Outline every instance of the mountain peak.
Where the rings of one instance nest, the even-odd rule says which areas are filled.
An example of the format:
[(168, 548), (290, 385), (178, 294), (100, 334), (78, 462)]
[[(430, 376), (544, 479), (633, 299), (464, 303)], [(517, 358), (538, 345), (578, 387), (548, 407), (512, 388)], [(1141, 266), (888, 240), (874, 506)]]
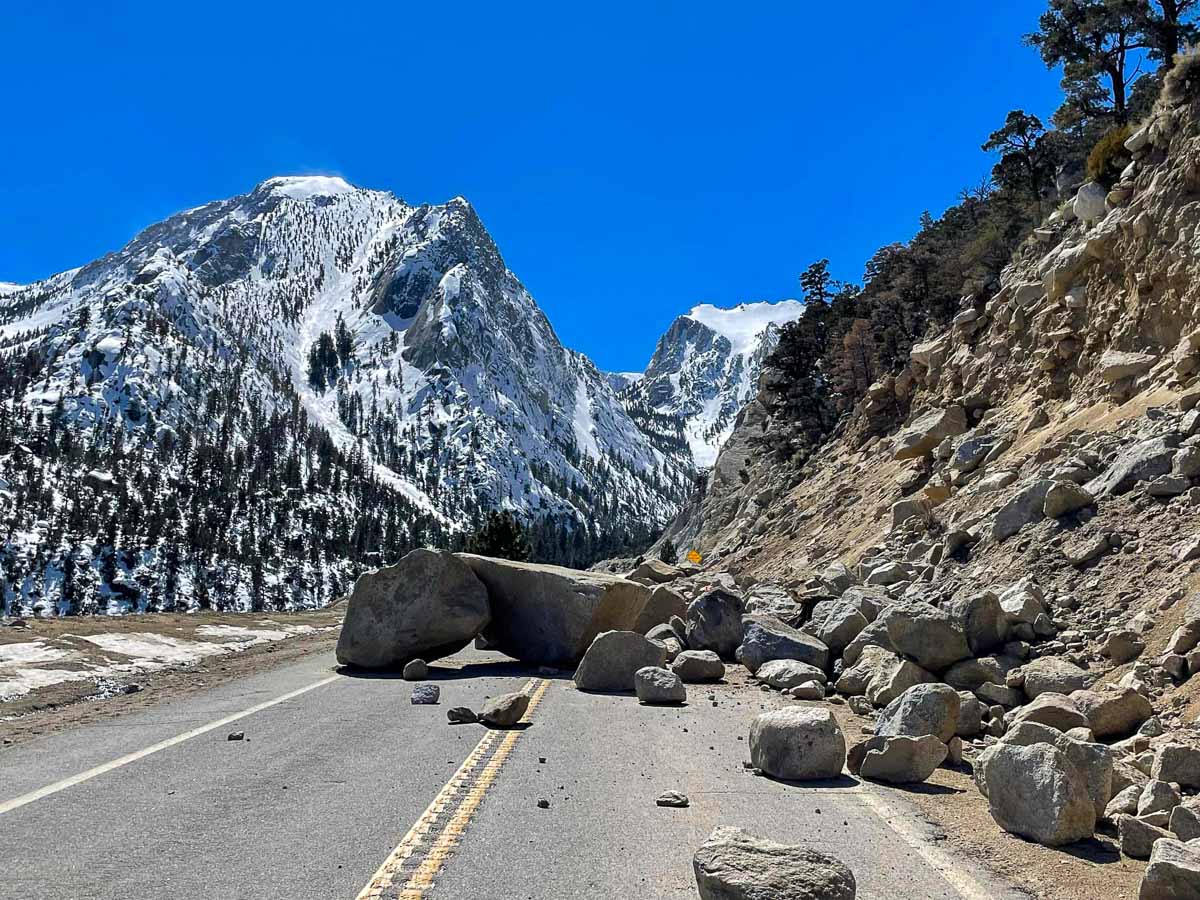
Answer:
[(701, 303), (675, 320), (659, 342), (643, 377), (635, 382), (614, 381), (610, 374), (610, 383), (621, 384), (622, 398), (632, 413), (644, 421), (646, 408), (658, 416), (677, 417), (683, 422), (682, 439), (686, 441), (695, 465), (703, 468), (714, 464), (718, 450), (731, 432), (736, 414), (755, 395), (762, 364), (777, 343), (779, 326), (800, 316), (805, 304), (795, 299), (753, 302), (726, 308)]
[(735, 307), (725, 308), (710, 304), (701, 304), (693, 307), (685, 316), (702, 324), (729, 340), (736, 355), (753, 351), (762, 332), (770, 325), (778, 326), (799, 318), (804, 306), (800, 300), (785, 299), (775, 302), (763, 301), (739, 304)]
[(357, 189), (339, 176), (315, 175), (297, 175), (293, 176), (278, 176), (267, 179), (256, 187), (256, 192), (260, 191), (299, 200), (310, 199), (314, 197), (330, 197), (352, 192)]

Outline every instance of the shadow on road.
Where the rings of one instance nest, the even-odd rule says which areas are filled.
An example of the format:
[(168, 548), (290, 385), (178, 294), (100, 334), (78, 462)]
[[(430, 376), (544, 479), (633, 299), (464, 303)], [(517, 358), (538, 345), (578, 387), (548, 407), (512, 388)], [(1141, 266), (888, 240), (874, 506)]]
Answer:
[(1080, 859), (1097, 864), (1110, 864), (1120, 862), (1122, 857), (1118, 847), (1112, 842), (1094, 838), (1057, 848), (1056, 849)]
[[(573, 673), (569, 670), (555, 670), (552, 674), (537, 666), (509, 659), (472, 662), (457, 666), (443, 666), (433, 663), (429, 665), (426, 681), (450, 681), (485, 678), (523, 678), (538, 677), (550, 680), (570, 680)], [(343, 665), (335, 667), (334, 672), (347, 677), (369, 680), (403, 680), (402, 667), (379, 669), (369, 669)]]
[(891, 784), (879, 782), (885, 786), (906, 793), (935, 796), (942, 795), (954, 795), (966, 793), (963, 789), (949, 786), (929, 783)]
[(758, 771), (758, 777), (791, 787), (814, 789), (846, 789), (859, 787), (860, 783), (858, 779), (845, 774), (832, 778), (797, 781), (777, 778)]

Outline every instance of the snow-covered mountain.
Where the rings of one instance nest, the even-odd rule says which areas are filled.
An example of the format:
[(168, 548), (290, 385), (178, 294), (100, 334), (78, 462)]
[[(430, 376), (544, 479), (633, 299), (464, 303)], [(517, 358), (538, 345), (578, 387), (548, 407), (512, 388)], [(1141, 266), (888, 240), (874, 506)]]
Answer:
[[(272, 602), (321, 602), (365, 563), (422, 542), (447, 543), (493, 508), (510, 508), (531, 523), (541, 556), (579, 564), (647, 540), (672, 517), (693, 479), (687, 456), (659, 450), (619, 402), (609, 378), (582, 355), (562, 346), (545, 316), (512, 272), (466, 199), (414, 207), (387, 193), (357, 188), (334, 176), (269, 178), (248, 194), (182, 212), (146, 229), (115, 254), (40, 282), (0, 291), (0, 517), (13, 523), (1, 537), (5, 604), (70, 606), (64, 581), (82, 573), (99, 606), (153, 607), (168, 592), (186, 603), (202, 602), (212, 579), (226, 605), (260, 602), (239, 581), (272, 587)], [(164, 575), (166, 557), (185, 574)], [(260, 566), (256, 574), (237, 573), (238, 566)]]
[(696, 466), (705, 469), (713, 464), (719, 449), (731, 432), (737, 413), (755, 395), (762, 364), (777, 344), (779, 327), (800, 317), (804, 305), (795, 299), (775, 302), (744, 303), (729, 309), (702, 303), (676, 319), (660, 339), (644, 375), (620, 394), (631, 414), (641, 422), (647, 408), (664, 417), (681, 419), (683, 436)]

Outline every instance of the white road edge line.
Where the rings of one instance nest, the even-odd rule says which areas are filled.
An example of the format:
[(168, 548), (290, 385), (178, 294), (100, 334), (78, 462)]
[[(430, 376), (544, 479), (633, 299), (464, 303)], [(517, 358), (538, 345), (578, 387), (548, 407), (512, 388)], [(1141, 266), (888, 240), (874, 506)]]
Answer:
[(72, 787), (203, 734), (297, 697), (315, 689), (340, 679), (341, 675), (333, 675), (321, 680), (167, 739), (67, 778), (4, 802), (0, 802), (0, 816), (19, 808)]
[[(952, 855), (933, 845), (909, 819), (904, 812), (883, 797), (869, 789), (853, 792), (900, 837), (942, 876), (959, 894), (965, 900), (998, 900), (997, 886), (986, 887), (964, 869)], [(1007, 898), (1021, 898), (1029, 896), (1010, 887), (1003, 896)]]

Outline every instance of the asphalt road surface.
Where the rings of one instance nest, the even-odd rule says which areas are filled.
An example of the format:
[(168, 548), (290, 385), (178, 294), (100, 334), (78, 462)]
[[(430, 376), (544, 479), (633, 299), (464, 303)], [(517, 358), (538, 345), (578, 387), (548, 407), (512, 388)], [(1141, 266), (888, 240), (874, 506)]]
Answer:
[[(0, 753), (0, 900), (139, 900), (153, 898), (328, 900), (387, 898), (450, 900), (527, 900), (696, 898), (691, 856), (716, 824), (736, 824), (778, 841), (807, 843), (849, 864), (865, 900), (1004, 900), (1021, 896), (924, 837), (921, 825), (896, 795), (847, 778), (818, 786), (781, 784), (746, 772), (748, 727), (753, 714), (774, 700), (744, 687), (691, 685), (686, 708), (642, 707), (632, 697), (579, 694), (567, 677), (545, 677), (494, 654), (468, 650), (431, 668), (442, 695), (439, 706), (410, 705), (411, 684), (394, 677), (366, 678), (337, 673), (329, 652), (139, 712), (36, 739)], [(506, 731), (447, 724), (446, 710), (512, 690), (526, 690), (534, 700), (526, 729)], [(667, 789), (684, 791), (692, 802), (687, 809), (659, 808), (653, 800)]]

